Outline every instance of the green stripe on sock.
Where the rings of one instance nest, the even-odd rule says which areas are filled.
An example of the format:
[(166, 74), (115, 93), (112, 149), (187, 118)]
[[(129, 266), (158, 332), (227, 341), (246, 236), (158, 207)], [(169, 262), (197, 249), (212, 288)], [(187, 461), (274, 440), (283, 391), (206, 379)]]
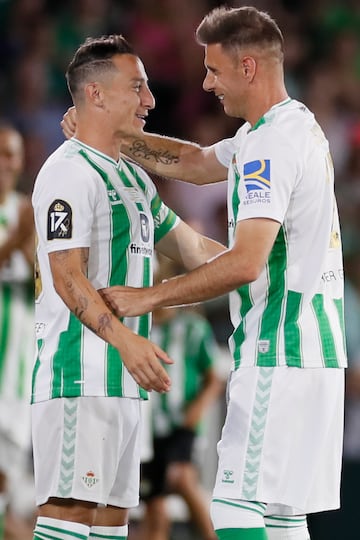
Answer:
[(306, 523), (306, 518), (304, 517), (296, 517), (288, 516), (290, 517), (270, 516), (265, 516), (265, 519), (270, 521), (274, 521), (286, 523), (289, 523), (289, 525), (294, 524), (297, 526), (302, 525)]
[(48, 525), (40, 524), (35, 528), (38, 530), (35, 530), (35, 534), (39, 534), (44, 536), (44, 538), (48, 538), (53, 539), (57, 537), (49, 535), (42, 531), (42, 529), (46, 529), (51, 535), (51, 531), (53, 531), (55, 535), (57, 533), (69, 536), (69, 540), (70, 539), (86, 540), (88, 539), (88, 535), (84, 535), (76, 532), (58, 528), (59, 527), (53, 527)]
[(100, 540), (127, 540), (127, 536), (111, 536), (99, 534), (95, 533), (96, 534), (90, 533), (89, 539)]
[(293, 529), (298, 528), (296, 529), (302, 528), (297, 524), (282, 525), (280, 524), (268, 524), (267, 522), (266, 527), (267, 528), (284, 529)]
[(32, 540), (46, 540), (51, 539), (49, 540), (54, 540), (55, 537), (51, 535), (47, 534), (40, 533), (42, 534), (37, 533), (34, 537), (34, 539)]
[(273, 520), (278, 521), (304, 523), (306, 520), (306, 518), (302, 517), (303, 518), (286, 517), (282, 517), (266, 516), (267, 518)]
[(242, 528), (238, 529), (232, 528), (230, 529), (220, 529), (215, 531), (217, 535), (219, 540), (268, 540), (265, 528)]

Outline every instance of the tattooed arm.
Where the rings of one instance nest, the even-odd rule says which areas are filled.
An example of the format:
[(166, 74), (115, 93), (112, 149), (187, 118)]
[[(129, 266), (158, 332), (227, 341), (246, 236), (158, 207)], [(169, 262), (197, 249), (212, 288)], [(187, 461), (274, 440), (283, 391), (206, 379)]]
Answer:
[(67, 306), (81, 322), (85, 326), (118, 350), (126, 366), (138, 384), (147, 390), (168, 391), (170, 387), (170, 380), (159, 360), (168, 363), (173, 363), (161, 349), (151, 342), (135, 334), (123, 324), (119, 320), (110, 310), (102, 298), (86, 277), (88, 257), (88, 248), (77, 248), (49, 253), (49, 258), (53, 279), (54, 286), (58, 294)]
[(199, 185), (222, 181), (227, 178), (227, 169), (216, 159), (215, 150), (211, 147), (201, 147), (197, 144), (181, 140), (148, 133), (143, 133), (141, 137), (129, 139), (121, 145), (121, 151), (126, 155), (147, 169), (159, 175), (174, 178)]

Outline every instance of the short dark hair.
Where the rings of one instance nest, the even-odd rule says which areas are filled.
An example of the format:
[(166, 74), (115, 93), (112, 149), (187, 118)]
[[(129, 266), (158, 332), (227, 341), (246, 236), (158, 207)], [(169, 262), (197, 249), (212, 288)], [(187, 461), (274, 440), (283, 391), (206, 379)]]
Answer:
[(115, 69), (112, 59), (116, 54), (135, 54), (132, 47), (122, 35), (108, 35), (95, 38), (87, 38), (85, 42), (79, 47), (70, 63), (66, 72), (66, 78), (70, 93), (74, 97), (78, 92), (82, 83), (89, 81), (96, 75)]
[(202, 45), (221, 44), (224, 49), (229, 51), (250, 45), (264, 47), (277, 47), (282, 58), (283, 52), (283, 36), (278, 26), (268, 13), (260, 11), (253, 7), (247, 6), (239, 8), (230, 8), (224, 6), (214, 9), (206, 15), (198, 27), (196, 33), (197, 42)]

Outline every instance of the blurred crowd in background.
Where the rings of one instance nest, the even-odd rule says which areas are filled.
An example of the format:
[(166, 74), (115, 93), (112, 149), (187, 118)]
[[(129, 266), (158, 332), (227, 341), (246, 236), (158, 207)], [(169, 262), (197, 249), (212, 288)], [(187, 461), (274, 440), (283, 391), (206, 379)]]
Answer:
[[(202, 90), (202, 81), (205, 73), (202, 48), (195, 43), (194, 34), (197, 25), (209, 10), (224, 3), (213, 0), (33, 0), (0, 0), (0, 119), (10, 121), (23, 135), (25, 143), (25, 170), (19, 185), (21, 191), (31, 193), (35, 177), (44, 160), (64, 139), (60, 126), (62, 116), (71, 103), (64, 76), (69, 61), (75, 50), (87, 37), (121, 32), (132, 44), (144, 63), (156, 101), (156, 109), (150, 113), (146, 129), (177, 137), (188, 138), (206, 146), (222, 138), (232, 136), (240, 125), (240, 120), (226, 117), (218, 100)], [(347, 297), (346, 310), (347, 334), (350, 368), (348, 378), (347, 411), (347, 433), (345, 443), (345, 459), (357, 465), (357, 475), (360, 470), (360, 4), (359, 0), (260, 0), (245, 2), (227, 2), (232, 7), (250, 4), (269, 12), (282, 29), (285, 40), (285, 69), (287, 89), (291, 97), (303, 101), (315, 114), (329, 140), (335, 167), (336, 189), (342, 226)], [(205, 187), (189, 186), (176, 181), (154, 178), (163, 199), (184, 219), (191, 222), (208, 235), (226, 243), (226, 183)], [(226, 303), (219, 301), (208, 306), (207, 313), (219, 342), (224, 344), (230, 332)], [(346, 501), (352, 497), (345, 493)]]
[[(25, 137), (27, 165), (22, 187), (30, 192), (34, 178), (43, 161), (64, 139), (58, 122), (71, 102), (64, 76), (69, 60), (78, 46), (86, 37), (112, 33), (123, 33), (143, 59), (157, 103), (149, 118), (147, 130), (193, 139), (202, 144), (209, 144), (225, 136), (232, 135), (240, 122), (226, 118), (216, 98), (201, 89), (204, 74), (203, 51), (194, 41), (194, 30), (204, 14), (211, 8), (222, 3), (210, 0), (66, 0), (59, 2), (49, 0), (0, 0), (0, 116), (13, 121)], [(303, 100), (316, 114), (329, 139), (336, 169), (337, 181), (345, 229), (345, 240), (354, 243), (358, 234), (350, 232), (357, 214), (355, 180), (359, 172), (359, 161), (356, 157), (360, 142), (360, 6), (358, 0), (258, 0), (250, 3), (261, 9), (268, 10), (281, 27), (285, 38), (285, 67), (288, 91), (293, 98)], [(214, 208), (199, 204), (176, 184), (165, 189), (169, 200), (185, 218), (195, 218), (214, 223), (214, 214), (223, 202), (220, 191), (214, 195)], [(245, 4), (233, 1), (230, 6)], [(224, 231), (213, 231), (222, 237)]]
[[(201, 89), (204, 74), (203, 51), (194, 40), (194, 30), (206, 11), (224, 2), (211, 0), (65, 0), (58, 2), (51, 0), (0, 0), (0, 117), (11, 120), (26, 138), (26, 171), (21, 187), (30, 193), (37, 172), (44, 160), (64, 139), (59, 124), (65, 110), (71, 103), (64, 76), (69, 60), (78, 46), (86, 37), (112, 33), (123, 33), (143, 59), (156, 100), (156, 109), (150, 113), (147, 130), (192, 139), (206, 145), (233, 134), (240, 121), (226, 118), (218, 101)], [(357, 209), (360, 191), (356, 184), (360, 168), (360, 3), (356, 0), (261, 0), (250, 2), (258, 8), (268, 10), (284, 32), (286, 84), (291, 97), (302, 100), (314, 111), (329, 140), (335, 165), (338, 196), (341, 209), (345, 247), (348, 252), (356, 249), (359, 213)], [(198, 219), (209, 233), (223, 239), (226, 235), (223, 210), (225, 186), (201, 189), (198, 197), (191, 196), (191, 190), (178, 183), (165, 183), (158, 180), (164, 197), (185, 219)], [(239, 6), (245, 3), (234, 0), (228, 5)], [(202, 204), (205, 197), (209, 204)]]

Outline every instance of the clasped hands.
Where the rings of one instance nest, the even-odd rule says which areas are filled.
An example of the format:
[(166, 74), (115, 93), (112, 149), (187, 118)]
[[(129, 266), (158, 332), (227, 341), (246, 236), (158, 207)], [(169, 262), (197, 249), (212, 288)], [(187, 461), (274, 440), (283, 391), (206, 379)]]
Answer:
[(153, 311), (154, 307), (151, 302), (151, 288), (140, 288), (125, 286), (113, 286), (107, 288), (99, 289), (98, 291), (109, 308), (119, 318), (136, 316)]

